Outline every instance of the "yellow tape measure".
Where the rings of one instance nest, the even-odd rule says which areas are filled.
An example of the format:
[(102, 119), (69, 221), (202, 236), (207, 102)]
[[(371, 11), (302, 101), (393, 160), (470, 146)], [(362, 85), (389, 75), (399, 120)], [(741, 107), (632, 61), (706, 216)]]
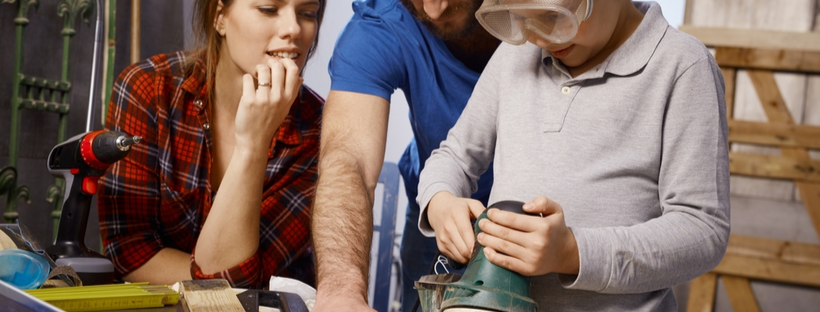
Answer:
[(163, 298), (149, 297), (145, 298), (135, 297), (117, 297), (113, 298), (78, 299), (75, 300), (46, 301), (55, 306), (66, 311), (100, 311), (137, 308), (162, 307), (165, 305)]
[(127, 284), (75, 287), (42, 289), (26, 291), (31, 295), (38, 298), (66, 311), (99, 311), (138, 308), (158, 307), (178, 303), (180, 294), (166, 286), (151, 286), (146, 283), (139, 284)]

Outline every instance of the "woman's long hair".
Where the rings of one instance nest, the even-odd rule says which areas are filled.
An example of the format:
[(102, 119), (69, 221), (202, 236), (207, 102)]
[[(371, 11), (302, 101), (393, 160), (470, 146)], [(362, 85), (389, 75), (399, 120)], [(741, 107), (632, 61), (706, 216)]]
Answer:
[[(183, 68), (187, 74), (191, 74), (195, 64), (201, 59), (204, 61), (206, 86), (209, 97), (213, 96), (213, 85), (217, 61), (219, 56), (223, 38), (219, 34), (214, 27), (214, 23), (217, 15), (216, 9), (220, 0), (196, 0), (194, 7), (195, 14), (192, 21), (193, 31), (196, 42), (196, 47), (192, 50), (188, 52)], [(318, 0), (320, 4), (317, 16), (317, 33), (313, 43), (307, 53), (307, 61), (311, 58), (318, 44), (319, 38), (319, 31), (322, 21), (327, 0)], [(221, 0), (223, 4), (222, 12), (227, 12), (233, 3), (233, 0)]]

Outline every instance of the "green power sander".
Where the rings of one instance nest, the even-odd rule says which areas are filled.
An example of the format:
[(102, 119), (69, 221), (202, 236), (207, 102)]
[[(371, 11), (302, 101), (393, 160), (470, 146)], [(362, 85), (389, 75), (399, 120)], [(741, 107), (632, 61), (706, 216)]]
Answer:
[[(530, 283), (530, 278), (498, 266), (490, 262), (485, 256), (483, 252), (484, 247), (476, 241), (470, 261), (463, 275), (458, 281), (449, 283), (442, 287), (438, 287), (439, 291), (443, 288), (443, 296), (435, 296), (440, 302), (440, 309), (437, 303), (425, 305), (429, 308), (425, 312), (441, 311), (446, 312), (477, 312), (492, 311), (515, 312), (536, 312), (537, 304), (529, 297)], [(502, 201), (489, 206), (502, 210), (524, 214), (522, 202), (512, 201)], [(480, 220), (488, 218), (485, 210), (475, 222), (474, 229), (476, 235), (482, 232), (478, 225)], [(421, 294), (423, 288), (434, 289), (417, 284)], [(423, 284), (425, 277), (420, 280)]]

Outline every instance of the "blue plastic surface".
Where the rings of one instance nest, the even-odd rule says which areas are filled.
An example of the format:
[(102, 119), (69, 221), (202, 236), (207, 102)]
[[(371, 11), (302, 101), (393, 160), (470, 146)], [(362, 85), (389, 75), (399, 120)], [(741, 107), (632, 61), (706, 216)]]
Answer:
[(20, 289), (35, 289), (44, 283), (50, 271), (49, 263), (39, 255), (28, 251), (15, 249), (9, 249), (0, 251), (0, 280), (10, 284)]

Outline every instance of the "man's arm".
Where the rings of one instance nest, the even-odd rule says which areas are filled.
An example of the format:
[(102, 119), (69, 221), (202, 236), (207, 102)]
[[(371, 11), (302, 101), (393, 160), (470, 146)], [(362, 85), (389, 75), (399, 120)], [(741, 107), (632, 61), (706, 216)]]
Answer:
[(317, 301), (313, 312), (330, 311), (360, 311), (367, 309), (367, 296), (369, 261), (373, 221), (372, 211), (374, 194), (383, 161), (389, 113), (389, 102), (381, 97), (351, 92), (331, 91), (324, 107), (321, 138), (318, 182), (311, 227), (316, 260), (317, 280)]

